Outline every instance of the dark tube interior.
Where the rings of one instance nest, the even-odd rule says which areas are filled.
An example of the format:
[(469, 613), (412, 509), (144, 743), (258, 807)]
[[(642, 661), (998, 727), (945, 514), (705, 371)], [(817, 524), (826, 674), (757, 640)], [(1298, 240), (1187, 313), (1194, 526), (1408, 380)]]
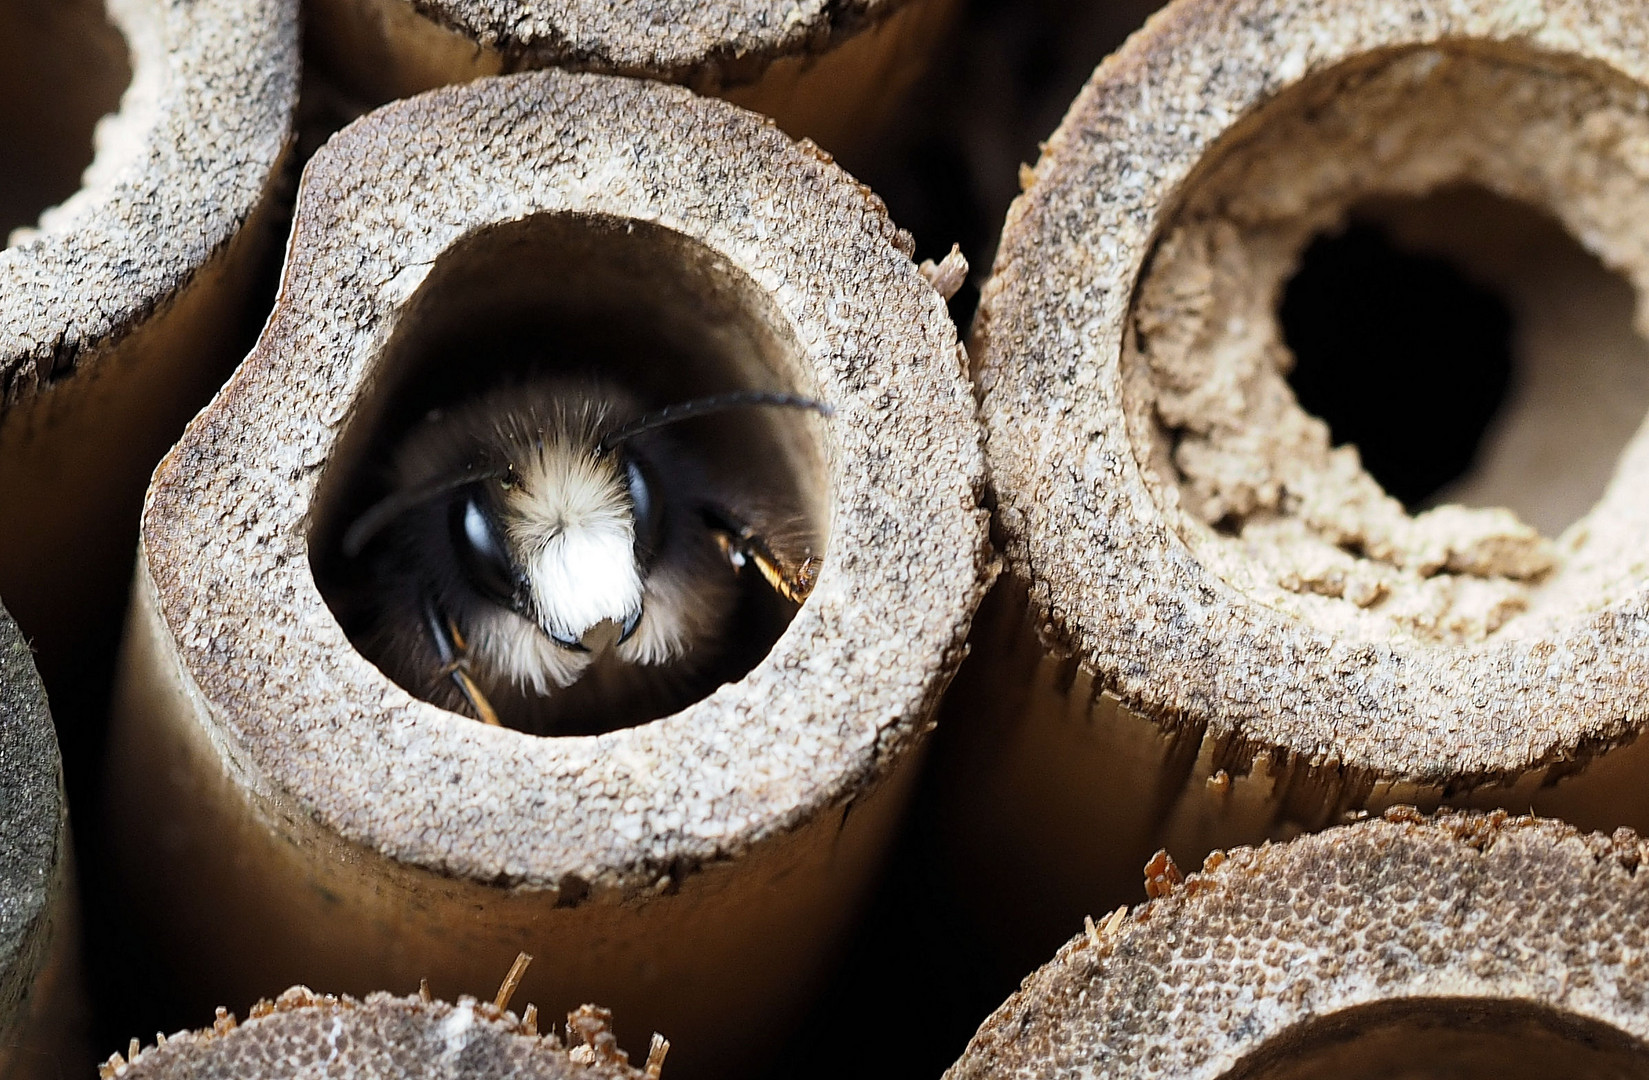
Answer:
[[(788, 326), (759, 287), (702, 244), (649, 223), (568, 214), (538, 216), (478, 231), (443, 254), (411, 300), (377, 364), (378, 379), (355, 416), (323, 483), (310, 547), (317, 580), (345, 631), (377, 663), (361, 633), (369, 606), (356, 568), (339, 548), (344, 529), (389, 490), (388, 463), (407, 432), (426, 415), (486, 391), (549, 373), (575, 373), (614, 382), (651, 408), (745, 388), (815, 394)], [(780, 520), (807, 531), (822, 552), (828, 528), (826, 454), (818, 416), (793, 409), (749, 408), (681, 422), (671, 432), (733, 502), (760, 504), (762, 520)], [(580, 720), (554, 734), (594, 733), (636, 724), (673, 712), (749, 671), (769, 651), (795, 611), (752, 572), (740, 572), (740, 601), (715, 661), (653, 706), (636, 711), (578, 684)], [(405, 685), (422, 697), (428, 685)]]

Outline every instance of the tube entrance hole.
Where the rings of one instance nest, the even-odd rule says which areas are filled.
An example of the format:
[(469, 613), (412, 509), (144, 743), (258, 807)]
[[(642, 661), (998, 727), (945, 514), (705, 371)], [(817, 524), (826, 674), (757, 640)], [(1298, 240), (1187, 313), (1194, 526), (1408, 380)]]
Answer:
[(1375, 226), (1355, 222), (1339, 235), (1319, 237), (1305, 253), (1298, 273), (1289, 283), (1278, 315), (1295, 361), (1289, 380), (1303, 408), (1328, 422), (1334, 443), (1356, 445), (1366, 470), (1412, 511), (1470, 467), (1488, 426), (1504, 400), (1511, 375), (1512, 316), (1503, 301), (1443, 259), (1401, 251)]
[(0, 174), (0, 237), (36, 223), (42, 211), (62, 202), (81, 187), (81, 175), (93, 159), (93, 130), (100, 117), (116, 110), (132, 76), (126, 40), (108, 19), (101, 0), (13, 0), (0, 6), (0, 151), (6, 163)]
[[(600, 401), (627, 398), (634, 414), (731, 390), (814, 393), (798, 342), (757, 285), (699, 243), (659, 226), (590, 216), (542, 215), (473, 233), (439, 258), (409, 302), (378, 363), (376, 384), (343, 437), (320, 493), (310, 550), (318, 584), (341, 624), (362, 653), (411, 693), (461, 713), (482, 714), (437, 655), (437, 633), (446, 632), (505, 725), (541, 734), (588, 734), (638, 724), (676, 711), (751, 670), (767, 653), (797, 610), (747, 561), (720, 549), (725, 532), (705, 523), (719, 511), (748, 526), (794, 569), (805, 553), (822, 559), (826, 547), (828, 479), (820, 418), (787, 408), (742, 408), (671, 425), (650, 445), (638, 448), (650, 498), (663, 508), (660, 538), (652, 550), (633, 549), (647, 596), (632, 641), (644, 647), (670, 624), (688, 628), (676, 654), (646, 659), (598, 640), (590, 665), (569, 682), (536, 662), (500, 663), (505, 651), (486, 626), (507, 627), (517, 649), (550, 649), (551, 664), (585, 656), (511, 611), (512, 599), (457, 615), (480, 591), (455, 527), (466, 491), (479, 491), (500, 535), (517, 536), (511, 491), (544, 495), (552, 482), (528, 478), (529, 464), (512, 460), (513, 477), (448, 488), (382, 528), (356, 555), (345, 550), (345, 534), (371, 508), (407, 486), (408, 448), (457, 423), (480, 458), (443, 470), (491, 469), (489, 441), (526, 400), (570, 402), (585, 388), (599, 387)], [(569, 578), (556, 594), (594, 602), (606, 579), (568, 556)], [(535, 416), (526, 457), (569, 433)], [(519, 561), (517, 582), (543, 586), (530, 561)], [(621, 482), (622, 500), (602, 504), (628, 512), (641, 504)], [(449, 604), (435, 602), (442, 588), (470, 590)], [(431, 510), (414, 546), (404, 542), (426, 508)], [(543, 669), (544, 683), (536, 688), (521, 673)]]
[(1599, 141), (1593, 129), (1645, 130), (1637, 91), (1609, 74), (1556, 67), (1513, 49), (1425, 49), (1365, 56), (1307, 79), (1259, 108), (1191, 173), (1141, 273), (1120, 363), (1131, 441), (1155, 501), (1196, 559), (1245, 595), (1347, 641), (1406, 641), (1442, 649), (1549, 634), (1633, 587), (1641, 543), (1640, 493), (1649, 464), (1649, 347), (1638, 333), (1649, 246), (1628, 206), (1641, 188), (1617, 138)]
[(1316, 1080), (1325, 1076), (1344, 1080), (1548, 1080), (1582, 1076), (1602, 1080), (1649, 1080), (1649, 1047), (1625, 1033), (1590, 1019), (1524, 1003), (1447, 998), (1411, 1000), (1350, 1009), (1320, 1018), (1275, 1039), (1222, 1075), (1221, 1080)]
[(1507, 507), (1546, 536), (1556, 537), (1600, 499), (1623, 450), (1649, 411), (1649, 345), (1634, 331), (1632, 287), (1582, 248), (1550, 214), (1464, 185), (1416, 199), (1373, 200), (1354, 209), (1343, 232), (1316, 237), (1284, 291), (1277, 316), (1295, 364), (1288, 377), (1302, 408), (1328, 422), (1334, 443), (1356, 445), (1365, 469), (1412, 512), (1442, 502)]

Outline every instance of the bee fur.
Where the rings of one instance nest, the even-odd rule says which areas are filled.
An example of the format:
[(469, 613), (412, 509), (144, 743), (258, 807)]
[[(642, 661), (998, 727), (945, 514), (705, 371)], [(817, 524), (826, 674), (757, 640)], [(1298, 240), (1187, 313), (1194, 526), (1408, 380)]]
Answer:
[[(649, 414), (631, 394), (604, 380), (555, 375), (502, 386), (415, 423), (394, 453), (386, 499), (361, 516), (344, 540), (345, 556), (355, 561), (362, 646), (395, 681), (443, 708), (540, 734), (603, 730), (626, 718), (658, 716), (688, 704), (726, 664), (754, 570), (789, 605), (805, 599), (819, 564), (810, 532), (763, 500), (712, 478), (688, 444), (669, 431), (671, 409)], [(763, 403), (818, 405), (798, 399)]]

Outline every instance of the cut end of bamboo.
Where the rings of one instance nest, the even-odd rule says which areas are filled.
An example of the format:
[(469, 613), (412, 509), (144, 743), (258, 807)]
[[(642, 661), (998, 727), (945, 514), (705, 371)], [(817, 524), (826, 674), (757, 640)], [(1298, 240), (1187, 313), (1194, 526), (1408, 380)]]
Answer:
[(545, 68), (640, 77), (679, 83), (768, 115), (794, 136), (809, 136), (834, 149), (865, 142), (922, 72), (929, 52), (943, 37), (957, 6), (955, 0), (855, 0), (843, 4), (798, 5), (767, 0), (721, 0), (689, 5), (651, 0), (614, 4), (604, 0), (557, 0), (524, 9), (516, 3), (484, 0), (325, 0), (315, 3), (310, 34), (319, 55), (336, 78), (372, 100), (381, 101), (483, 76)]
[(6, 49), (18, 49), (38, 63), (72, 43), (98, 58), (86, 64), (95, 76), (63, 75), (61, 85), (76, 88), (65, 104), (85, 112), (85, 160), (54, 123), (51, 147), (40, 147), (40, 157), (74, 155), (80, 168), (63, 167), (78, 183), (50, 186), (56, 205), (37, 196), (31, 213), (21, 202), (4, 227), (18, 228), (0, 259), (0, 277), (9, 314), (0, 341), (0, 403), (13, 404), (58, 381), (138, 328), (219, 254), (266, 196), (277, 164), (284, 156), (297, 91), (296, 7), (281, 0), (216, 0), (166, 12), (141, 5), (116, 5), (108, 16), (101, 1), (69, 0), (50, 7), (48, 18), (4, 37)]
[(1649, 978), (1637, 957), (1645, 946), (1639, 913), (1649, 894), (1641, 868), (1649, 847), (1631, 832), (1587, 835), (1548, 819), (1452, 813), (1431, 820), (1407, 808), (1283, 844), (1223, 852), (1149, 903), (1102, 921), (1071, 941), (985, 1024), (947, 1078), (1043, 1075), (1057, 1064), (1120, 1079), (1189, 1075), (1276, 1080), (1333, 1075), (1365, 1080), (1407, 1072), (1479, 1078), (1583, 1074), (1649, 1076), (1649, 1017), (1642, 1008)]
[(241, 356), (247, 303), (276, 239), (273, 222), (297, 94), (298, 32), (295, 0), (205, 0), (180, 5), (63, 0), (9, 7), (0, 17), (0, 70), (19, 85), (0, 92), (0, 145), (9, 164), (0, 187), (0, 234), (11, 233), (0, 259), (0, 504), (14, 509), (0, 538), (0, 594), (40, 649), (40, 666), (66, 719), (79, 727), (96, 726), (97, 717), (75, 715), (103, 683), (130, 574), (137, 518), (151, 469)]
[[(1578, 237), (1641, 296), (1649, 282), (1649, 202), (1638, 149), (1649, 130), (1640, 102), (1649, 71), (1596, 3), (1547, 4), (1538, 25), (1507, 24), (1500, 4), (1406, 5), (1402, 20), (1373, 5), (1328, 5), (1305, 0), (1174, 4), (1100, 68), (1055, 135), (1010, 218), (975, 343), (1008, 556), (1042, 640), (1085, 663), (1126, 704), (1183, 733), (1203, 732), (1346, 769), (1373, 782), (1481, 784), (1588, 757), (1625, 739), (1644, 721), (1638, 689), (1649, 676), (1643, 492), (1649, 485), (1649, 442), (1634, 434), (1621, 449), (1579, 430), (1586, 363), (1605, 351), (1625, 374), (1644, 359), (1624, 308), (1611, 341), (1593, 342), (1572, 315), (1616, 303), (1604, 270), (1554, 282), (1554, 260), (1505, 238), (1503, 224)], [(1275, 309), (1309, 242), (1369, 213), (1498, 277), (1528, 322), (1530, 365), (1549, 371), (1552, 390), (1513, 408), (1509, 424), (1555, 443), (1540, 455), (1606, 456), (1614, 472), (1584, 518), (1549, 536), (1503, 507), (1450, 504), (1411, 512), (1389, 495), (1321, 419), (1304, 411), (1286, 379), (1293, 360)], [(1563, 499), (1564, 480), (1543, 481), (1534, 461), (1518, 474)], [(1500, 207), (1517, 205), (1558, 224), (1552, 231)], [(1538, 309), (1554, 289), (1571, 291), (1549, 318)]]
[[(206, 412), (159, 471), (145, 518), (146, 575), (190, 679), (234, 714), (218, 714), (275, 785), (355, 840), (432, 869), (561, 890), (569, 900), (652, 892), (665, 870), (693, 865), (699, 835), (725, 860), (849, 781), (888, 769), (917, 738), (976, 605), (988, 559), (981, 528), (982, 466), (953, 328), (878, 201), (843, 173), (751, 116), (670, 86), (548, 73), (486, 81), (389, 107), (345, 130), (310, 162), (280, 303), (234, 385)], [(773, 649), (733, 685), (664, 720), (611, 733), (619, 742), (525, 739), (416, 702), (365, 662), (329, 615), (300, 550), (324, 566), (351, 475), (370, 477), (384, 450), (375, 437), (397, 414), (415, 417), (503, 370), (489, 336), (502, 324), (522, 324), (530, 363), (596, 363), (615, 377), (645, 380), (663, 402), (695, 396), (682, 379), (783, 381), (835, 408), (828, 423), (800, 410), (748, 410), (717, 462), (777, 492), (799, 485), (799, 509), (830, 529), (824, 569), (812, 594)], [(225, 574), (271, 596), (223, 619), (245, 646), (228, 665), (261, 673), (239, 676), (187, 626), (204, 615), (185, 594)], [(859, 712), (912, 718), (879, 731), (843, 722), (833, 695), (852, 684)], [(435, 833), (419, 822), (450, 797), (467, 805), (470, 790), (487, 791), (493, 808), (479, 820), (455, 803)], [(858, 625), (906, 641), (898, 658), (851, 645)], [(442, 163), (440, 183), (408, 190), (403, 172)], [(315, 466), (281, 471), (249, 467), (269, 454)], [(803, 761), (784, 752), (802, 730), (818, 733)], [(428, 729), (412, 755), (387, 733)], [(219, 536), (223, 513), (245, 526), (244, 543)], [(378, 776), (435, 770), (386, 792)], [(430, 198), (452, 211), (439, 221), (414, 208)], [(587, 132), (572, 151), (558, 123)], [(304, 749), (314, 737), (331, 747), (322, 760)], [(876, 507), (902, 505), (897, 528)], [(671, 819), (633, 820), (637, 806)], [(913, 665), (908, 678), (884, 670), (893, 663)], [(368, 252), (375, 270), (348, 271)], [(245, 502), (246, 483), (266, 492)]]
[[(1649, 377), (1649, 346), (1634, 329), (1649, 285), (1648, 33), (1634, 3), (1554, 0), (1523, 21), (1498, 2), (1185, 0), (1167, 6), (1098, 69), (1046, 146), (1011, 211), (971, 341), (1006, 565), (952, 699), (949, 785), (956, 865), (984, 925), (1018, 938), (1013, 971), (1046, 954), (1092, 903), (1115, 904), (1137, 889), (1139, 866), (1161, 847), (1187, 858), (1400, 803), (1524, 807), (1591, 827), (1649, 826), (1643, 686), (1649, 684)], [(1398, 502), (1295, 390), (1307, 350), (1291, 335), (1312, 250), (1359, 223), (1385, 230), (1392, 245), (1452, 264), (1514, 309), (1517, 376), (1480, 464), (1435, 506)], [(1385, 358), (1344, 349), (1319, 360), (1401, 400), (1434, 394), (1432, 371), (1396, 383)], [(1577, 509), (1569, 456), (1595, 486)], [(1435, 340), (1395, 340), (1388, 357), (1406, 358)], [(989, 915), (1008, 903), (1020, 913), (1010, 926)]]
[[(956, 666), (989, 570), (981, 441), (953, 323), (878, 199), (814, 150), (729, 104), (643, 80), (547, 72), (484, 80), (387, 106), (344, 129), (311, 159), (304, 176), (280, 299), (255, 350), (158, 471), (147, 508), (114, 737), (116, 827), (158, 930), (222, 996), (300, 976), (359, 987), (462, 978), (491, 985), (522, 947), (544, 958), (524, 975), (519, 994), (546, 1008), (596, 996), (677, 1040), (670, 1073), (685, 1078), (760, 1053), (795, 1018), (851, 919), (908, 796), (938, 698)], [(345, 594), (373, 582), (348, 567), (341, 536), (371, 499), (398, 430), (495, 383), (564, 368), (597, 372), (659, 405), (730, 390), (797, 393), (834, 410), (757, 409), (702, 418), (706, 462), (781, 496), (828, 542), (812, 593), (744, 667), (655, 719), (542, 738), (441, 709), (390, 678), (348, 635)], [(215, 863), (187, 855), (229, 835), (248, 852), (237, 880), (180, 887), (179, 876), (214, 876)], [(257, 926), (263, 952), (229, 959), (240, 926)], [(154, 829), (188, 841), (157, 855)], [(731, 1032), (720, 1016), (763, 1017)]]
[(221, 1006), (212, 1027), (157, 1037), (156, 1044), (143, 1048), (135, 1038), (125, 1054), (115, 1053), (99, 1069), (101, 1080), (155, 1080), (196, 1076), (234, 1076), (248, 1080), (282, 1080), (312, 1075), (317, 1053), (326, 1061), (327, 1076), (368, 1079), (385, 1076), (385, 1062), (394, 1062), (393, 1075), (411, 1080), (452, 1076), (455, 1070), (478, 1080), (570, 1080), (579, 1076), (611, 1080), (648, 1080), (655, 1074), (631, 1067), (612, 1039), (609, 1013), (585, 1007), (606, 1016), (607, 1026), (574, 1028), (570, 1017), (566, 1044), (552, 1033), (543, 1035), (514, 1014), (465, 996), (453, 1004), (416, 995), (401, 997), (376, 992), (359, 1001), (348, 996), (322, 995), (297, 985), (273, 1000), (256, 1003), (242, 1023)]

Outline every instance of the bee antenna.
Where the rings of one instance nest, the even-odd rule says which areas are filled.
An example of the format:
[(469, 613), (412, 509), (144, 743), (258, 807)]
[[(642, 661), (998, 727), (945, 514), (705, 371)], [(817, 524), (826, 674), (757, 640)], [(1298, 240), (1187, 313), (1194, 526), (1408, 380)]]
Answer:
[(780, 392), (752, 391), (736, 391), (691, 400), (666, 406), (654, 412), (638, 417), (603, 436), (596, 448), (597, 456), (603, 456), (625, 441), (639, 434), (685, 420), (742, 407), (757, 406), (807, 409), (827, 418), (834, 414), (834, 408), (830, 404), (804, 396)]
[(509, 469), (469, 470), (456, 476), (438, 479), (419, 486), (391, 493), (361, 514), (344, 533), (340, 546), (345, 558), (354, 559), (382, 529), (404, 514), (434, 499), (470, 484), (491, 479), (503, 479), (509, 475)]

